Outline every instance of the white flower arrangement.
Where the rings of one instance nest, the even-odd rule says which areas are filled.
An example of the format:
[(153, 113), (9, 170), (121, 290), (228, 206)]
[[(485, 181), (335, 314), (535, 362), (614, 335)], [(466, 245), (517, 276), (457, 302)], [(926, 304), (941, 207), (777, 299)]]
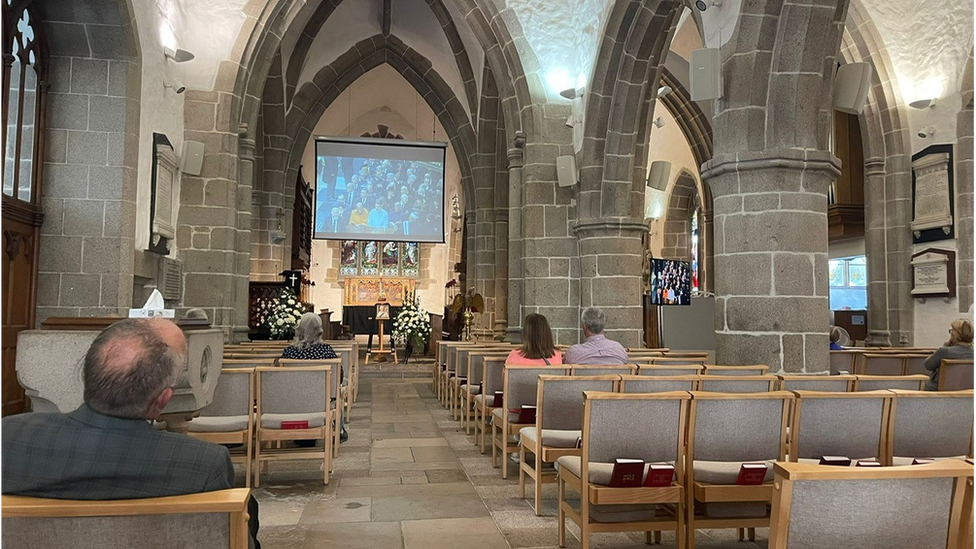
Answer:
[(416, 293), (412, 294), (407, 293), (404, 297), (402, 309), (395, 318), (392, 337), (399, 344), (405, 344), (409, 341), (422, 345), (421, 349), (425, 348), (430, 339), (431, 331), (427, 313), (420, 309), (420, 303)]
[(286, 288), (282, 292), (275, 304), (271, 309), (271, 313), (268, 317), (267, 325), (273, 339), (284, 339), (292, 336), (298, 321), (305, 310), (304, 304), (302, 304), (297, 295), (290, 288)]

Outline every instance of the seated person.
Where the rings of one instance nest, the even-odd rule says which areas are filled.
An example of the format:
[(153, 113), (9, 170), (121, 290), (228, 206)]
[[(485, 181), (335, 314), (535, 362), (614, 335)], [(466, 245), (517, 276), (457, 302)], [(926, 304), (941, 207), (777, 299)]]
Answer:
[(385, 231), (389, 223), (389, 214), (384, 208), (384, 201), (381, 199), (377, 199), (375, 206), (369, 213), (367, 225), (371, 228)]
[[(180, 434), (156, 430), (152, 425), (169, 401), (187, 358), (186, 338), (175, 323), (160, 318), (140, 319), (122, 319), (101, 332), (88, 350), (83, 363), (84, 403), (71, 413), (27, 413), (4, 417), (2, 421), (2, 493), (7, 494), (60, 499), (103, 500), (159, 497), (228, 489), (234, 487), (234, 470), (226, 447)], [(250, 531), (255, 546), (260, 547), (255, 538), (258, 526), (257, 502), (253, 497), (249, 499)]]
[(522, 333), (523, 347), (519, 349), (513, 350), (506, 359), (506, 364), (513, 365), (558, 365), (563, 363), (561, 354), (555, 347), (550, 327), (545, 316), (540, 314), (533, 313), (526, 316), (523, 324)]
[(965, 319), (958, 319), (952, 322), (949, 330), (950, 338), (924, 362), (925, 368), (932, 372), (930, 380), (926, 382), (926, 390), (937, 391), (939, 370), (943, 359), (973, 360), (974, 356), (973, 342), (974, 332), (972, 323)]
[(841, 350), (845, 349), (838, 343), (842, 335), (841, 330), (835, 326), (831, 328), (830, 335), (830, 341), (829, 350)]
[(359, 232), (367, 225), (369, 218), (369, 211), (364, 206), (362, 202), (358, 202), (355, 209), (350, 214), (348, 227), (350, 231)]
[(606, 319), (602, 309), (591, 307), (584, 310), (581, 317), (582, 330), (586, 340), (580, 344), (570, 346), (564, 359), (566, 364), (593, 364), (604, 365), (625, 364), (628, 359), (626, 349), (618, 342), (607, 339), (603, 334)]
[[(302, 315), (296, 328), (296, 337), (293, 344), (284, 349), (281, 358), (287, 359), (314, 360), (332, 359), (339, 358), (332, 347), (321, 339), (323, 332), (321, 317), (315, 313), (307, 312)], [(344, 426), (344, 419), (340, 410), (340, 441), (345, 442), (348, 438), (348, 434)], [(343, 370), (340, 364), (339, 374), (340, 382), (344, 379)], [(335, 395), (331, 398), (335, 401)], [(311, 441), (313, 446), (315, 441)]]

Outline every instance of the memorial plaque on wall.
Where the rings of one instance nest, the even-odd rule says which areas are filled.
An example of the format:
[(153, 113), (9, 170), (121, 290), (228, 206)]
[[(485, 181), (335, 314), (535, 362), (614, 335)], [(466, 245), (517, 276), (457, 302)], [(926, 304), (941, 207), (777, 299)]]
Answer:
[(954, 165), (951, 145), (933, 145), (913, 155), (912, 169), (913, 185), (913, 216), (911, 227), (914, 244), (954, 238), (953, 212), (954, 208)]
[(913, 255), (911, 263), (913, 270), (913, 288), (911, 292), (913, 297), (955, 297), (956, 293), (955, 264), (955, 252), (950, 250), (930, 248)]

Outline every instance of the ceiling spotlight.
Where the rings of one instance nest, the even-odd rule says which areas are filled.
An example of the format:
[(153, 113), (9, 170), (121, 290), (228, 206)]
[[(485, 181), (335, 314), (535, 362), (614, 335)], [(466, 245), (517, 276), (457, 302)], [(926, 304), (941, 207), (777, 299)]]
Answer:
[(189, 61), (195, 58), (194, 54), (186, 50), (177, 48), (175, 50), (171, 48), (165, 47), (164, 52), (165, 57), (172, 60), (177, 63), (181, 63)]
[(919, 109), (919, 110), (927, 108), (934, 107), (936, 103), (936, 99), (932, 98), (933, 99), (920, 99), (910, 102), (909, 106), (915, 109)]
[(176, 79), (170, 80), (164, 80), (164, 89), (173, 89), (176, 94), (182, 94), (186, 88), (184, 84), (180, 81)]
[(666, 122), (663, 118), (663, 117), (658, 116), (660, 117), (656, 117), (653, 121), (654, 126), (658, 128), (663, 128), (661, 127), (665, 126)]
[(714, 6), (719, 8), (722, 4), (722, 0), (696, 0), (695, 5), (697, 9), (703, 12), (707, 10), (708, 8)]
[(664, 85), (659, 88), (657, 94), (657, 98), (662, 98), (672, 93), (673, 89), (669, 86), (668, 85)]
[(928, 125), (918, 131), (917, 135), (921, 138), (928, 138), (936, 132), (936, 127), (932, 125)]
[(577, 98), (581, 98), (585, 92), (584, 88), (568, 88), (559, 92), (559, 95), (567, 99), (572, 100)]

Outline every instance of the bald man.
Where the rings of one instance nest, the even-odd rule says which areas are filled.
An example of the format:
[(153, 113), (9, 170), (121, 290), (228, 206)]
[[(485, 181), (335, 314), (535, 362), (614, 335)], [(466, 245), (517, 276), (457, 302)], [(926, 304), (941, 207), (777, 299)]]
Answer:
[(2, 493), (51, 498), (96, 500), (139, 498), (186, 494), (231, 488), (234, 484), (234, 473), (229, 454), (225, 447), (178, 434), (155, 430), (150, 422), (158, 417), (173, 395), (173, 388), (186, 361), (186, 341), (182, 332), (173, 322), (162, 319), (124, 319), (107, 328), (95, 339), (86, 355), (83, 368), (84, 404), (70, 413), (28, 413), (5, 417), (2, 422)]

